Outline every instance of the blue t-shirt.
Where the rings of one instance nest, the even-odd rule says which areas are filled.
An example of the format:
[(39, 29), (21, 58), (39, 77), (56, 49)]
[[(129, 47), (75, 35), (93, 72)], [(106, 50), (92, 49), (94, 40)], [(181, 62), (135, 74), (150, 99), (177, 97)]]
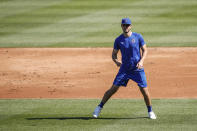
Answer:
[(133, 34), (129, 37), (126, 37), (122, 34), (118, 37), (115, 39), (114, 45), (114, 49), (118, 50), (120, 49), (122, 57), (122, 64), (121, 68), (125, 69), (126, 70), (136, 69), (136, 66), (139, 61), (140, 61), (141, 57), (140, 51), (140, 47), (144, 45), (145, 43), (144, 39), (143, 39), (142, 35), (134, 32), (131, 33)]

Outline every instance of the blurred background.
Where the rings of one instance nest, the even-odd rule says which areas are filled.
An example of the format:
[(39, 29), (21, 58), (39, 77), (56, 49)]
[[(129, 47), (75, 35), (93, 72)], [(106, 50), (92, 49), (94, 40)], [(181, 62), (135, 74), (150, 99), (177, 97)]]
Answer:
[(133, 26), (133, 31), (140, 33), (143, 35), (149, 47), (190, 46), (197, 46), (197, 0), (56, 0), (0, 0), (0, 47), (112, 47), (114, 40), (122, 31), (120, 27), (121, 18), (128, 17), (132, 20)]

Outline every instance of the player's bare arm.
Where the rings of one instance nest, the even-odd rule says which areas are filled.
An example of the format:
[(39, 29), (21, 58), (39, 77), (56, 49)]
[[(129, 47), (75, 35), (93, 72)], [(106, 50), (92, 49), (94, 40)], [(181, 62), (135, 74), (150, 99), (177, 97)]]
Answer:
[(113, 49), (112, 54), (112, 59), (117, 66), (120, 67), (121, 66), (121, 62), (118, 61), (117, 55), (119, 50)]
[(141, 60), (138, 62), (137, 67), (139, 69), (143, 68), (143, 64), (145, 59), (147, 55), (147, 51), (148, 53), (147, 49), (148, 51), (146, 44), (144, 44), (141, 48), (142, 53)]

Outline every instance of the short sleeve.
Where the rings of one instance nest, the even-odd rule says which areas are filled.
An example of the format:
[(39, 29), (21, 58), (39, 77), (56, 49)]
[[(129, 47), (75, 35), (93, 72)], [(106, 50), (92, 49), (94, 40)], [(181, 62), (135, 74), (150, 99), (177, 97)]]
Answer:
[(114, 44), (114, 49), (119, 50), (120, 48), (118, 42), (119, 44), (118, 39), (115, 39)]
[(139, 39), (140, 47), (146, 44), (142, 35), (140, 33), (139, 35)]

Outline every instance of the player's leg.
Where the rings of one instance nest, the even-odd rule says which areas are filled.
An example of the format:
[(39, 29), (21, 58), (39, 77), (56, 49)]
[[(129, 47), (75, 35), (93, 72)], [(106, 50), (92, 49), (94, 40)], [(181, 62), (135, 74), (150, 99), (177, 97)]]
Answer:
[(120, 86), (112, 85), (112, 87), (108, 90), (106, 91), (100, 103), (95, 109), (93, 113), (93, 117), (97, 118), (99, 115), (105, 103), (109, 100), (111, 96), (117, 92)]
[(156, 119), (156, 117), (152, 109), (151, 98), (150, 99), (150, 94), (147, 87), (147, 82), (145, 74), (144, 69), (138, 69), (134, 71), (132, 72), (134, 73), (130, 73), (132, 74), (128, 76), (137, 83), (144, 98), (145, 103), (147, 107), (148, 111), (149, 118), (154, 119)]
[(144, 100), (146, 104), (146, 106), (151, 106), (151, 100), (150, 95), (148, 89), (149, 88), (145, 88), (139, 87), (142, 94), (144, 98)]
[(150, 95), (148, 89), (148, 88), (139, 87), (142, 94), (144, 98), (144, 100), (146, 104), (148, 110), (148, 114), (150, 119), (156, 119), (156, 116), (154, 112), (153, 111), (151, 101)]
[(117, 92), (120, 86), (126, 86), (128, 82), (128, 80), (127, 75), (123, 72), (119, 71), (115, 79), (111, 88), (105, 92), (105, 93), (100, 103), (95, 109), (93, 113), (93, 117), (97, 118), (98, 117), (100, 112), (101, 112), (101, 110), (106, 102), (108, 101), (113, 94)]
[(102, 108), (107, 101), (108, 101), (111, 96), (117, 92), (120, 86), (112, 85), (112, 87), (108, 90), (106, 91), (101, 101), (101, 104), (103, 105), (100, 105)]

